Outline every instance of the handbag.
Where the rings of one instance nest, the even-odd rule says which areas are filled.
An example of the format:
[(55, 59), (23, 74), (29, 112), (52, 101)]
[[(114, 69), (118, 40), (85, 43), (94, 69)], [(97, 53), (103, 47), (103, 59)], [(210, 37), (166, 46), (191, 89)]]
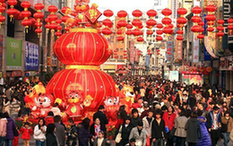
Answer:
[(121, 135), (122, 137), (122, 124), (117, 135), (115, 139), (116, 144), (117, 143), (121, 143), (120, 142), (122, 138)]
[(16, 128), (15, 124), (13, 122), (12, 126), (13, 124), (13, 131), (14, 137), (15, 137), (19, 136), (19, 132), (18, 131)]

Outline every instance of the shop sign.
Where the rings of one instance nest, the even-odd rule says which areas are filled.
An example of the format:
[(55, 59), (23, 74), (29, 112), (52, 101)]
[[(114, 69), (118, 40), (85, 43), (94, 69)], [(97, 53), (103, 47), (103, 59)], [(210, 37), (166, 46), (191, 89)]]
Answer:
[(36, 44), (28, 42), (25, 42), (25, 70), (36, 70), (36, 72), (39, 68), (39, 46)]
[(230, 56), (226, 57), (221, 57), (220, 60), (220, 70), (230, 71), (233, 70), (233, 62), (232, 64), (233, 60), (233, 56)]
[(7, 42), (6, 59), (6, 69), (9, 70), (21, 70), (22, 48), (22, 41), (12, 38), (7, 37), (9, 38), (7, 38)]
[(20, 71), (13, 71), (11, 76), (14, 77), (21, 77), (22, 76), (22, 72)]

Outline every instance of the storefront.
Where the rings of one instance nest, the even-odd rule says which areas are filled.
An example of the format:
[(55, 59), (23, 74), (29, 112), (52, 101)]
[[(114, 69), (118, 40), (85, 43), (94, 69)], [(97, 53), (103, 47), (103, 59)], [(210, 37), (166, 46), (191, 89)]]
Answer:
[(224, 90), (226, 90), (233, 91), (233, 83), (232, 85), (233, 81), (233, 56), (229, 56), (227, 57), (221, 57), (220, 60), (220, 64), (219, 81), (219, 86)]

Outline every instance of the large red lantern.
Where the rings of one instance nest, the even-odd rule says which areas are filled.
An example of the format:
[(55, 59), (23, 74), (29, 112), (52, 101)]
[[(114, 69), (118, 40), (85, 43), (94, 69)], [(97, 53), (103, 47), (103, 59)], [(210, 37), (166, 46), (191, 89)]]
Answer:
[(135, 19), (137, 19), (142, 16), (142, 12), (139, 10), (134, 10), (132, 13), (133, 16), (137, 18)]
[(157, 14), (157, 12), (153, 9), (151, 9), (147, 11), (147, 15), (151, 18), (155, 17)]
[(117, 15), (118, 17), (123, 18), (124, 18), (128, 15), (126, 11), (122, 10), (118, 12)]
[(106, 10), (105, 10), (103, 14), (104, 14), (104, 16), (108, 18), (112, 16), (114, 15), (112, 14), (114, 14), (112, 10), (108, 9)]
[(15, 13), (16, 13), (16, 11), (18, 10), (14, 9), (14, 7), (17, 3), (17, 0), (7, 0), (7, 3), (10, 7), (11, 8), (7, 10), (7, 14), (9, 15), (10, 19), (11, 22), (13, 18)]
[(186, 13), (187, 15), (187, 10), (184, 8), (179, 8), (177, 11), (177, 12), (182, 18)]
[(162, 14), (165, 16), (169, 16), (173, 13), (172, 12), (169, 8), (166, 8), (162, 10)]

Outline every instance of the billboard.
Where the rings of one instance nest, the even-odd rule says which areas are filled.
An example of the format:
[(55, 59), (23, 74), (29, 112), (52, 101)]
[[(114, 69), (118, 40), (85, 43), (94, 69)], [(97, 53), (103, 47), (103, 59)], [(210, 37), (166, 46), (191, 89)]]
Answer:
[(25, 70), (38, 71), (39, 67), (39, 46), (36, 44), (28, 42), (25, 42)]
[(7, 41), (6, 58), (6, 70), (21, 70), (22, 54), (22, 41), (12, 38), (7, 37)]
[(178, 83), (179, 79), (179, 72), (177, 71), (170, 71), (170, 73), (169, 80), (172, 81), (177, 81)]

